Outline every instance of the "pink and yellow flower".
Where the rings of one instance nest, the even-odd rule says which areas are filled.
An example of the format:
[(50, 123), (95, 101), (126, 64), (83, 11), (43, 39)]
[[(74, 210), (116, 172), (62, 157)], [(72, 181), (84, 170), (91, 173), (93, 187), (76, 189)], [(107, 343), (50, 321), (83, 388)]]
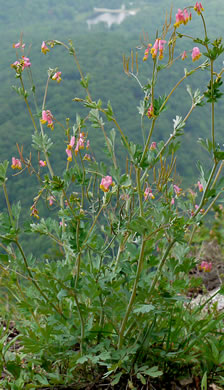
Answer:
[(149, 198), (151, 199), (155, 199), (155, 197), (152, 193), (152, 189), (151, 191), (150, 187), (146, 187), (145, 191), (144, 192), (144, 197), (145, 201), (149, 199)]
[(174, 24), (174, 27), (177, 28), (182, 24), (186, 25), (187, 24), (190, 19), (191, 21), (192, 16), (191, 13), (188, 13), (187, 9), (184, 9), (183, 11), (180, 9), (178, 9), (178, 11), (176, 15), (176, 20)]
[(21, 43), (23, 42), (20, 42), (16, 43), (12, 45), (14, 49), (15, 47), (16, 49), (21, 47), (22, 48), (26, 47), (24, 46), (26, 45)]
[(80, 149), (84, 149), (85, 135), (84, 133), (80, 133), (79, 138), (77, 142), (75, 150), (75, 154), (77, 155)]
[(199, 192), (203, 192), (203, 186), (200, 182), (199, 180), (197, 183), (197, 184), (199, 191)]
[(61, 81), (61, 72), (59, 71), (57, 72), (52, 76), (52, 80), (56, 80), (59, 84)]
[(49, 205), (50, 206), (52, 206), (55, 200), (55, 197), (51, 195), (51, 196), (48, 197)]
[(193, 62), (199, 59), (201, 56), (202, 55), (198, 47), (194, 47), (192, 51), (192, 55), (190, 56), (192, 56), (192, 60)]
[(156, 142), (152, 142), (150, 146), (150, 150), (155, 150), (157, 145)]
[(182, 54), (181, 59), (184, 60), (187, 58), (187, 54), (185, 50)]
[(39, 160), (39, 166), (41, 167), (45, 167), (47, 165), (46, 162), (47, 161)]
[(198, 14), (199, 16), (203, 10), (204, 12), (204, 9), (201, 3), (202, 2), (196, 2), (195, 7), (194, 5), (194, 9)]
[(173, 185), (174, 191), (177, 196), (179, 196), (181, 194), (182, 190), (181, 188), (176, 185)]
[(151, 46), (152, 46), (152, 44), (148, 44), (148, 45), (144, 53), (143, 61), (146, 61), (148, 58)]
[(75, 136), (72, 136), (70, 140), (69, 146), (68, 144), (67, 147), (66, 151), (68, 158), (67, 156), (67, 160), (71, 162), (72, 160), (72, 150), (75, 144)]
[(210, 272), (212, 268), (212, 263), (210, 262), (202, 261), (200, 265), (199, 264), (199, 269), (204, 271), (205, 272)]
[(113, 185), (113, 181), (111, 176), (107, 176), (103, 178), (102, 179), (100, 185), (100, 190), (101, 188), (104, 192), (108, 192), (109, 191), (109, 187)]
[(11, 168), (13, 169), (17, 169), (21, 170), (22, 169), (22, 165), (20, 160), (15, 158), (16, 157), (12, 157), (12, 163)]
[(41, 52), (45, 54), (49, 51), (50, 51), (50, 50), (44, 41), (43, 40), (41, 47)]
[(30, 209), (31, 211), (30, 217), (31, 216), (33, 216), (37, 218), (38, 220), (39, 218), (38, 211), (35, 204), (33, 204)]
[(147, 115), (149, 119), (153, 117), (154, 115), (154, 108), (152, 102), (147, 112)]
[(159, 59), (161, 60), (163, 58), (163, 54), (164, 48), (166, 42), (165, 40), (161, 40), (161, 38), (157, 38), (152, 48), (151, 49), (150, 53), (151, 53), (153, 59), (155, 59), (157, 55), (159, 49)]
[(83, 158), (83, 160), (90, 161), (91, 161), (91, 156), (89, 154), (85, 154)]
[(50, 110), (43, 110), (42, 113), (42, 119), (39, 121), (43, 124), (47, 123), (47, 126), (52, 130), (54, 129), (53, 116)]
[(72, 150), (67, 148), (66, 151), (68, 157), (67, 158), (67, 159), (70, 163), (72, 160)]

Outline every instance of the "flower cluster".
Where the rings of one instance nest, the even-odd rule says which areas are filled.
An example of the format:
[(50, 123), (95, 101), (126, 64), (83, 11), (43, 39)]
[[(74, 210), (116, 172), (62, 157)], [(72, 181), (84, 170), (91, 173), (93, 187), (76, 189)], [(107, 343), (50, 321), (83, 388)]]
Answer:
[(14, 49), (15, 47), (17, 49), (18, 48), (22, 48), (22, 50), (25, 46), (26, 45), (21, 43), (23, 42), (20, 42), (16, 43), (12, 45)]
[(174, 191), (177, 197), (178, 196), (181, 194), (182, 190), (181, 188), (176, 185), (173, 185)]
[(43, 110), (42, 113), (42, 119), (40, 120), (42, 124), (48, 123), (47, 124), (47, 126), (52, 130), (54, 129), (53, 116), (50, 110)]
[(157, 56), (158, 50), (159, 52), (159, 59), (161, 60), (163, 57), (164, 48), (166, 41), (161, 39), (162, 38), (157, 38), (152, 48), (151, 49), (150, 53), (151, 53), (153, 59), (155, 59)]
[(181, 9), (178, 9), (178, 11), (176, 15), (176, 20), (174, 24), (174, 27), (177, 28), (182, 24), (186, 25), (187, 24), (190, 19), (191, 21), (192, 16), (190, 12), (189, 14), (186, 8), (182, 11)]
[(75, 151), (75, 155), (77, 155), (80, 149), (84, 149), (85, 137), (84, 139), (85, 135), (83, 132), (79, 134), (79, 138), (76, 145)]
[(210, 261), (209, 263), (205, 261), (202, 261), (202, 262), (199, 267), (199, 269), (205, 272), (210, 272), (212, 268), (212, 264)]
[(111, 176), (107, 176), (103, 178), (102, 179), (100, 184), (100, 188), (105, 192), (108, 192), (109, 191), (109, 187), (114, 185), (113, 181)]
[(22, 165), (20, 160), (15, 158), (16, 157), (12, 157), (12, 163), (11, 168), (13, 169), (17, 169), (21, 170), (22, 169)]
[(61, 71), (57, 71), (52, 77), (52, 80), (56, 80), (59, 84), (61, 81), (61, 74), (62, 72)]
[(197, 2), (196, 3), (194, 7), (194, 9), (198, 14), (199, 16), (203, 10), (204, 12), (204, 9), (201, 3)]
[(39, 215), (37, 214), (39, 214), (35, 204), (33, 204), (30, 209), (31, 211), (30, 217), (31, 216), (33, 216), (37, 218), (38, 219), (39, 219)]
[(146, 187), (146, 188), (144, 192), (144, 199), (147, 200), (150, 198), (151, 199), (155, 199), (155, 197), (152, 193), (152, 189), (151, 191), (150, 187)]
[(24, 69), (30, 67), (31, 65), (30, 59), (28, 57), (22, 56), (22, 58), (18, 61), (16, 61), (12, 64), (11, 65), (12, 68), (16, 70), (17, 73), (21, 73)]

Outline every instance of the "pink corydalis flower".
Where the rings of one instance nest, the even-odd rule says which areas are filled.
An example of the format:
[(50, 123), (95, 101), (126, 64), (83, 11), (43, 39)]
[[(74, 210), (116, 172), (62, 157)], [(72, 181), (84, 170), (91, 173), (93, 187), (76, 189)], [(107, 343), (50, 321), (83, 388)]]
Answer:
[(90, 142), (91, 141), (87, 140), (86, 147), (87, 151), (90, 147)]
[(67, 148), (66, 150), (67, 156), (67, 161), (71, 162), (72, 160), (72, 150)]
[(187, 58), (187, 54), (185, 50), (182, 54), (181, 59), (184, 60)]
[(20, 42), (16, 43), (12, 45), (14, 49), (15, 47), (16, 49), (19, 48), (24, 48), (25, 46), (26, 45), (21, 43), (23, 42)]
[(150, 146), (150, 150), (155, 150), (157, 145), (156, 142), (152, 142)]
[(174, 24), (174, 27), (177, 28), (182, 24), (186, 25), (191, 18), (192, 17), (191, 13), (188, 13), (187, 9), (183, 9), (185, 10), (183, 11), (180, 9), (178, 9), (178, 11), (176, 15), (176, 20)]
[(38, 211), (35, 205), (36, 204), (33, 204), (30, 209), (31, 211), (30, 217), (31, 216), (33, 216), (37, 218), (38, 220), (39, 218)]
[(174, 205), (175, 201), (175, 199), (173, 197), (171, 200), (171, 205)]
[(53, 120), (53, 116), (50, 110), (43, 110), (42, 113), (42, 119), (39, 121), (43, 124), (47, 123), (47, 126), (53, 130), (54, 128)]
[(210, 262), (202, 261), (200, 265), (199, 264), (199, 269), (205, 272), (210, 272), (212, 268), (212, 263)]
[(179, 196), (181, 194), (182, 190), (181, 188), (176, 185), (173, 185), (174, 191), (177, 196)]
[(45, 54), (49, 51), (50, 51), (47, 45), (46, 45), (45, 41), (43, 41), (41, 47), (41, 52)]
[(159, 59), (161, 60), (163, 57), (164, 46), (166, 42), (165, 40), (161, 40), (160, 38), (157, 38), (153, 46), (150, 51), (153, 59), (155, 59), (157, 55), (159, 49)]
[(203, 186), (200, 182), (199, 180), (197, 183), (197, 184), (199, 191), (199, 192), (203, 192)]
[(12, 163), (11, 168), (13, 169), (17, 169), (21, 170), (22, 169), (22, 165), (20, 160), (15, 158), (16, 157), (12, 157)]
[(41, 167), (45, 167), (47, 165), (46, 162), (47, 161), (39, 160), (39, 166)]
[(149, 199), (149, 198), (151, 199), (155, 199), (155, 197), (152, 193), (152, 189), (151, 191), (150, 187), (146, 187), (145, 191), (144, 192), (144, 197), (145, 201)]
[(198, 14), (199, 16), (203, 10), (204, 12), (204, 9), (201, 3), (202, 2), (196, 2), (195, 7), (194, 5), (194, 9)]
[(84, 149), (84, 144), (85, 140), (84, 136), (86, 135), (84, 133), (80, 133), (79, 138), (77, 142), (75, 150), (75, 154), (77, 155), (80, 149)]
[(148, 45), (144, 53), (143, 61), (146, 61), (147, 60), (149, 55), (150, 49), (152, 46), (153, 45), (149, 44)]
[(68, 146), (67, 145), (67, 149), (72, 149), (74, 147), (75, 143), (75, 136), (72, 136), (70, 140), (70, 142)]
[(50, 196), (48, 197), (49, 205), (50, 206), (52, 206), (55, 200), (55, 197), (54, 196)]
[(90, 161), (91, 161), (91, 156), (89, 154), (85, 154), (85, 157), (84, 155), (83, 160)]
[(31, 65), (31, 63), (29, 58), (24, 56), (22, 56), (22, 60), (21, 63), (23, 71), (24, 69), (24, 68), (32, 66)]
[(59, 84), (61, 81), (61, 72), (59, 71), (57, 72), (52, 76), (52, 80), (56, 80)]
[(154, 108), (152, 102), (147, 112), (147, 115), (149, 119), (153, 117), (154, 115)]
[(113, 185), (113, 181), (111, 176), (107, 176), (103, 178), (102, 179), (100, 185), (100, 190), (101, 188), (104, 192), (108, 192), (109, 191), (109, 187)]
[(199, 59), (201, 56), (202, 55), (198, 47), (194, 47), (192, 50), (192, 55), (191, 53), (192, 59), (193, 62)]
[[(202, 210), (201, 208), (199, 212), (202, 214), (206, 211), (202, 208)], [(195, 208), (197, 211), (199, 207), (196, 203)]]
[(59, 223), (60, 228), (61, 227), (65, 226), (66, 228), (67, 224), (62, 222), (61, 220)]

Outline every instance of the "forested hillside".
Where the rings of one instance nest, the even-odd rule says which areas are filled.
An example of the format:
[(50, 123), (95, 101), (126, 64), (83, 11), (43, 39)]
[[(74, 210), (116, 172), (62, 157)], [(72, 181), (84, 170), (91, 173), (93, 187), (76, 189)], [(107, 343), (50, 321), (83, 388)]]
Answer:
[[(1, 112), (0, 121), (1, 142), (0, 147), (1, 162), (17, 154), (16, 143), (23, 145), (24, 155), (36, 154), (31, 148), (32, 124), (23, 101), (10, 86), (17, 84), (15, 73), (9, 66), (16, 60), (16, 53), (11, 44), (19, 41), (21, 32), (26, 46), (26, 52), (32, 63), (33, 82), (35, 86), (39, 109), (41, 109), (48, 68), (58, 67), (62, 74), (61, 84), (50, 83), (47, 99), (47, 108), (53, 112), (57, 120), (65, 124), (66, 118), (70, 117), (71, 125), (75, 123), (77, 112), (81, 116), (85, 114), (79, 103), (71, 100), (76, 97), (85, 97), (80, 82), (80, 77), (74, 65), (72, 57), (68, 57), (62, 47), (57, 47), (45, 56), (40, 51), (42, 40), (55, 39), (67, 42), (70, 38), (73, 42), (84, 74), (90, 74), (89, 87), (94, 100), (101, 99), (105, 105), (110, 101), (120, 126), (129, 139), (140, 142), (141, 126), (137, 107), (144, 94), (136, 81), (123, 72), (122, 55), (129, 56), (131, 49), (138, 47), (139, 65), (139, 78), (144, 86), (151, 75), (151, 60), (143, 64), (144, 47), (140, 50), (141, 44), (140, 37), (148, 33), (150, 42), (154, 42), (156, 34), (155, 27), (163, 24), (166, 11), (170, 11), (171, 2), (167, 0), (153, 1), (142, 0), (133, 2), (123, 1), (127, 9), (138, 8), (139, 10), (135, 16), (128, 16), (121, 25), (114, 24), (110, 30), (102, 23), (93, 26), (89, 31), (87, 27), (87, 19), (94, 17), (93, 7), (121, 8), (120, 0), (62, 0), (30, 1), (12, 0), (1, 5), (0, 16), (0, 28), (2, 48), (0, 82), (1, 80), (0, 101)], [(194, 147), (199, 137), (209, 137), (208, 109), (210, 108), (206, 105), (195, 110), (185, 129), (181, 160), (177, 162), (178, 173), (184, 177), (185, 184), (190, 184), (192, 175), (197, 172), (196, 163), (199, 157)], [(185, 86), (189, 83), (193, 90), (200, 84), (202, 94), (206, 89), (206, 70), (187, 80), (169, 103), (172, 109), (167, 119), (160, 118), (158, 131), (155, 135), (155, 141), (168, 137), (173, 128), (172, 120), (177, 115), (184, 117), (190, 107), (191, 102)], [(13, 178), (9, 177), (8, 186), (11, 200), (23, 199), (23, 205), (27, 205), (27, 214), (34, 195), (32, 184), (36, 179), (29, 178), (27, 172)], [(173, 85), (184, 75), (184, 66), (189, 70), (193, 67), (190, 55), (182, 64), (180, 60), (164, 74), (160, 72), (161, 90), (157, 91), (158, 95), (168, 94)], [(222, 30), (224, 11), (221, 0), (206, 3), (206, 19), (210, 36), (214, 36), (217, 30)], [(58, 125), (50, 135), (56, 143), (52, 152), (56, 171), (60, 174), (66, 160), (65, 148), (62, 142), (65, 133)], [(102, 152), (104, 148), (104, 142), (100, 130), (91, 128), (86, 129), (95, 154), (99, 156), (106, 162), (106, 157)], [(189, 6), (190, 2), (174, 0), (173, 5), (173, 15), (179, 7)], [(223, 124), (217, 119), (216, 127), (217, 139), (222, 144), (222, 132)], [(188, 33), (198, 30), (198, 19), (194, 17), (189, 25)], [(184, 38), (177, 45), (177, 53), (191, 47), (185, 47)], [(31, 106), (35, 113), (30, 86), (27, 85)], [(121, 154), (119, 136), (117, 136), (117, 155)], [(202, 149), (200, 158), (206, 159), (206, 154)], [(110, 131), (112, 127), (106, 125), (106, 131)], [(146, 117), (145, 130), (149, 126)], [(222, 109), (223, 100), (219, 108)]]

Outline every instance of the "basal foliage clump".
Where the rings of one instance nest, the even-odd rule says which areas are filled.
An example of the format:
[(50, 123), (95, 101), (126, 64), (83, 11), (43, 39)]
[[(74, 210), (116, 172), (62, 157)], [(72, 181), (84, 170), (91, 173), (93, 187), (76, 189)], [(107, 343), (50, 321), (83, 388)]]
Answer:
[[(102, 383), (122, 389), (157, 388), (177, 377), (190, 377), (201, 384), (201, 389), (207, 389), (207, 377), (222, 386), (224, 360), (223, 313), (217, 311), (215, 305), (208, 311), (203, 311), (204, 304), (194, 307), (187, 293), (201, 284), (200, 279), (191, 278), (189, 272), (197, 266), (204, 272), (210, 272), (213, 262), (206, 263), (191, 254), (195, 233), (200, 234), (202, 224), (206, 225), (208, 214), (213, 219), (213, 211), (222, 201), (224, 152), (215, 140), (215, 105), (222, 95), (220, 90), (224, 68), (216, 69), (215, 62), (224, 52), (221, 38), (212, 42), (208, 37), (202, 4), (197, 2), (195, 6), (189, 6), (177, 12), (174, 23), (171, 14), (155, 38), (154, 43), (143, 41), (145, 66), (149, 66), (149, 79), (143, 84), (138, 75), (138, 56), (132, 52), (130, 58), (123, 58), (125, 72), (136, 79), (142, 92), (142, 100), (138, 108), (143, 135), (138, 144), (133, 143), (119, 125), (110, 102), (94, 101), (89, 90), (89, 77), (83, 74), (72, 41), (67, 44), (57, 40), (42, 42), (41, 53), (50, 55), (51, 50), (66, 50), (73, 58), (78, 69), (86, 98), (74, 97), (74, 105), (82, 104), (86, 109), (86, 117), (75, 116), (77, 120), (65, 118), (64, 123), (57, 122), (57, 114), (48, 105), (47, 93), (52, 82), (63, 83), (63, 70), (49, 69), (41, 109), (36, 98), (36, 86), (27, 87), (23, 72), (28, 72), (28, 80), (32, 81), (32, 62), (25, 54), (26, 49), (22, 39), (15, 45), (17, 59), (12, 65), (20, 86), (14, 88), (24, 100), (34, 127), (32, 146), (37, 152), (37, 159), (18, 144), (18, 156), (12, 158), (11, 168), (20, 174), (25, 170), (37, 177), (37, 192), (30, 206), (30, 220), (24, 224), (20, 222), (21, 207), (19, 203), (10, 205), (6, 182), (11, 174), (8, 160), (0, 163), (0, 184), (5, 196), (7, 209), (0, 214), (1, 281), (2, 293), (0, 357), (1, 386), (5, 389), (65, 388), (70, 385), (78, 389), (95, 383), (99, 388)], [(192, 179), (192, 189), (182, 189), (176, 175), (179, 145), (184, 136), (184, 128), (193, 111), (197, 110), (200, 121), (200, 107), (204, 104), (211, 104), (211, 138), (198, 140), (208, 153), (210, 168), (206, 173), (199, 161), (199, 177)], [(168, 101), (175, 96), (176, 89), (193, 74), (203, 70), (208, 77), (207, 91), (187, 89), (191, 103), (169, 123), (164, 131), (164, 139), (157, 143), (154, 138), (158, 118), (166, 113)], [(189, 69), (183, 68), (183, 76), (164, 97), (157, 94), (161, 72), (168, 72), (175, 61), (182, 64), (189, 55), (191, 60)], [(42, 235), (52, 249), (48, 256), (36, 257), (34, 253), (28, 253), (20, 242), (25, 233), (33, 236)], [(54, 171), (53, 143), (59, 127), (66, 137), (61, 159), (64, 169), (62, 176)], [(104, 136), (108, 165), (102, 164), (100, 156), (95, 156), (90, 141), (92, 135), (96, 137)], [(186, 24), (194, 17), (202, 22), (202, 38), (188, 36)], [(48, 217), (40, 214), (41, 201), (53, 208)], [(191, 39), (192, 49), (189, 54), (184, 48), (185, 39)], [(183, 42), (183, 51), (176, 53), (176, 40)], [(12, 325), (18, 331), (17, 336), (9, 340)], [(122, 159), (118, 157), (117, 146), (121, 142), (123, 149)], [(37, 109), (33, 113), (32, 97)], [(219, 292), (223, 293), (224, 289), (220, 286)]]

